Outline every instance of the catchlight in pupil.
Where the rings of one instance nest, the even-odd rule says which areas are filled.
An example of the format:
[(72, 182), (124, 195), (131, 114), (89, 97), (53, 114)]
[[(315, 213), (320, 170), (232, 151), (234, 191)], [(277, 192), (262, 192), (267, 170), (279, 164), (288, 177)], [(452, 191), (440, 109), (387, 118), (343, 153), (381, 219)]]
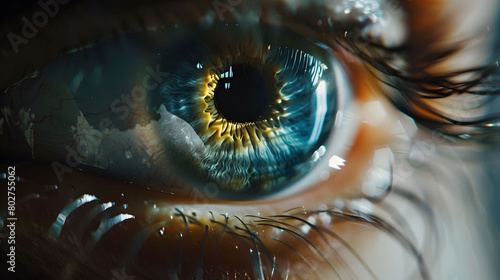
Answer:
[(222, 73), (215, 90), (215, 104), (220, 113), (229, 121), (241, 123), (252, 122), (258, 119), (262, 114), (268, 104), (268, 96), (271, 95), (268, 91), (274, 88), (266, 83), (262, 71), (251, 66), (243, 64), (239, 64), (229, 67), (229, 71)]

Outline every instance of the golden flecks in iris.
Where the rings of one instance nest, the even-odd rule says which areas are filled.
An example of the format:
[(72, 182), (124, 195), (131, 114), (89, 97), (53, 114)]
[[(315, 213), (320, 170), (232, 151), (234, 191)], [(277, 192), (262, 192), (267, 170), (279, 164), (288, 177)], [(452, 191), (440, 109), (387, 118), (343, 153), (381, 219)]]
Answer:
[[(270, 139), (275, 135), (279, 135), (280, 123), (278, 118), (286, 113), (282, 106), (285, 101), (280, 92), (281, 88), (285, 85), (281, 82), (277, 81), (276, 74), (280, 71), (279, 66), (266, 61), (271, 50), (267, 47), (258, 44), (247, 42), (242, 42), (229, 46), (225, 45), (217, 48), (217, 55), (210, 57), (204, 66), (205, 78), (198, 100), (199, 112), (201, 112), (199, 127), (200, 131), (204, 131), (202, 138), (206, 145), (230, 145), (236, 151), (241, 152), (251, 146), (257, 147), (264, 144), (263, 139)], [(229, 121), (222, 116), (218, 110), (215, 103), (215, 92), (221, 73), (224, 73), (231, 66), (236, 64), (246, 64), (257, 68), (261, 70), (269, 85), (275, 84), (276, 94), (269, 97), (269, 105), (264, 116), (253, 122), (239, 123)]]
[(263, 132), (259, 131), (259, 130), (255, 123), (236, 123), (228, 121), (222, 117), (219, 117), (208, 124), (207, 135), (211, 135), (206, 142), (213, 144), (219, 143), (220, 144), (231, 145), (235, 150), (240, 152), (244, 149), (251, 145), (257, 147), (263, 144), (261, 140), (263, 137)]

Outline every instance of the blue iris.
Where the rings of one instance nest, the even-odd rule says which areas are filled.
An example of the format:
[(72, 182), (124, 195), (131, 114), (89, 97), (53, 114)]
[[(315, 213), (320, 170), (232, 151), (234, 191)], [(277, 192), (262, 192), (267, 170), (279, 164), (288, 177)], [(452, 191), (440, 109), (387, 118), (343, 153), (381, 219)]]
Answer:
[[(161, 86), (161, 95), (166, 109), (192, 126), (205, 146), (203, 153), (190, 159), (185, 159), (184, 172), (194, 177), (197, 184), (214, 183), (218, 185), (222, 193), (233, 198), (238, 195), (244, 197), (249, 195), (258, 196), (275, 192), (282, 189), (308, 172), (314, 165), (313, 154), (325, 141), (330, 134), (335, 118), (337, 94), (334, 75), (327, 61), (321, 61), (312, 54), (297, 48), (282, 46), (278, 43), (259, 45), (257, 51), (239, 41), (237, 53), (229, 51), (219, 54), (217, 48), (212, 45), (202, 44), (190, 44), (190, 49), (174, 57), (167, 55), (165, 61), (176, 69)], [(216, 99), (222, 99), (220, 91), (243, 95), (242, 100), (265, 97), (260, 105), (232, 103), (248, 111), (248, 106), (254, 106), (263, 111), (247, 120), (231, 120)], [(244, 93), (231, 91), (231, 85), (238, 85)], [(261, 74), (249, 76), (246, 69), (254, 69)]]

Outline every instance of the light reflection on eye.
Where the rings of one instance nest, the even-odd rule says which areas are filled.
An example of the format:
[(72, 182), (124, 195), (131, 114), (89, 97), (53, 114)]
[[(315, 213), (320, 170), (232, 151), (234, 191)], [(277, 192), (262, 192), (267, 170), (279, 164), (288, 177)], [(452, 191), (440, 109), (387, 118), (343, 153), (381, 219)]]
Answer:
[[(34, 87), (27, 92), (45, 103), (41, 106), (24, 107), (36, 124), (44, 118), (53, 116), (52, 109), (61, 106), (58, 123), (51, 122), (51, 127), (66, 126), (71, 133), (67, 136), (68, 142), (49, 143), (43, 140), (58, 133), (47, 126), (36, 135), (28, 138), (36, 160), (46, 160), (33, 146), (38, 144), (44, 151), (51, 151), (59, 157), (58, 161), (81, 168), (92, 167), (115, 175), (115, 179), (162, 191), (185, 193), (194, 186), (202, 189), (211, 183), (218, 191), (217, 198), (248, 200), (286, 190), (314, 168), (324, 155), (331, 156), (349, 143), (347, 130), (356, 130), (341, 117), (349, 108), (344, 108), (353, 94), (346, 85), (350, 83), (333, 52), (287, 30), (258, 25), (246, 27), (216, 23), (213, 27), (203, 29), (178, 26), (144, 34), (140, 32), (131, 32), (104, 41), (89, 49), (68, 54), (41, 69), (35, 78), (23, 82), (20, 87), (8, 91), (13, 96), (19, 89)], [(332, 143), (333, 134), (345, 134), (345, 140)], [(145, 36), (155, 37), (155, 43), (146, 43)], [(302, 182), (304, 190), (312, 182)], [(225, 38), (210, 38), (225, 33)]]
[[(185, 153), (178, 156), (181, 160), (177, 165), (191, 166), (186, 173), (199, 178), (200, 182), (217, 184), (222, 190), (247, 195), (258, 195), (264, 192), (273, 192), (275, 188), (287, 183), (293, 178), (308, 171), (313, 163), (312, 155), (325, 141), (334, 122), (337, 94), (336, 76), (342, 74), (329, 71), (326, 65), (312, 54), (283, 45), (287, 41), (297, 41), (291, 33), (272, 39), (265, 26), (256, 26), (249, 28), (223, 25), (192, 33), (195, 37), (185, 36), (181, 40), (169, 39), (182, 48), (187, 45), (189, 52), (176, 51), (175, 47), (166, 49), (161, 56), (162, 65), (172, 65), (172, 72), (161, 85), (160, 94), (167, 111), (186, 122), (196, 133), (190, 141), (203, 144), (187, 150), (196, 150), (196, 155)], [(183, 128), (162, 125), (162, 130), (172, 132)], [(209, 38), (214, 34), (225, 34), (226, 38), (217, 38), (216, 43)], [(184, 147), (171, 146), (172, 154)], [(302, 42), (306, 47), (312, 43)], [(256, 37), (253, 33), (259, 33), (260, 37)], [(327, 63), (336, 63), (333, 59)], [(195, 38), (202, 37), (201, 41)], [(165, 136), (166, 143), (169, 137)]]
[[(164, 40), (149, 40), (130, 32), (131, 37), (120, 37), (122, 48), (100, 48), (94, 58), (92, 50), (68, 55), (74, 59), (67, 61), (60, 59), (47, 67), (57, 71), (41, 70), (37, 77), (25, 82), (26, 87), (13, 88), (9, 98), (21, 95), (26, 100), (35, 100), (43, 112), (21, 111), (23, 117), (37, 119), (31, 127), (18, 121), (20, 131), (29, 131), (24, 136), (30, 143), (35, 159), (45, 161), (57, 159), (67, 164), (66, 155), (72, 155), (71, 168), (85, 168), (88, 174), (68, 170), (58, 188), (46, 188), (51, 180), (33, 171), (45, 185), (44, 190), (28, 187), (49, 201), (60, 194), (57, 205), (45, 208), (68, 218), (54, 221), (49, 214), (36, 222), (59, 233), (51, 235), (62, 243), (75, 231), (83, 244), (94, 250), (91, 254), (97, 262), (103, 261), (96, 275), (113, 275), (113, 268), (123, 266), (137, 275), (153, 278), (170, 278), (261, 279), (311, 275), (315, 278), (377, 278), (372, 270), (351, 246), (367, 235), (361, 234), (349, 239), (350, 234), (362, 230), (350, 224), (370, 225), (394, 238), (409, 254), (402, 259), (410, 259), (409, 274), (425, 279), (429, 277), (426, 265), (417, 245), (428, 246), (427, 240), (420, 242), (419, 231), (404, 223), (405, 217), (389, 205), (376, 205), (377, 200), (392, 195), (405, 202), (396, 205), (427, 212), (427, 205), (417, 189), (408, 193), (398, 175), (423, 171), (393, 160), (394, 154), (401, 146), (386, 148), (387, 142), (382, 140), (372, 146), (364, 144), (366, 136), (376, 138), (376, 131), (384, 135), (385, 118), (379, 121), (363, 117), (364, 122), (356, 140), (343, 139), (335, 150), (343, 150), (347, 162), (331, 151), (331, 145), (338, 145), (330, 136), (331, 130), (343, 126), (345, 134), (357, 133), (355, 124), (349, 133), (339, 120), (337, 97), (332, 92), (339, 85), (336, 73), (330, 75), (330, 80), (320, 81), (326, 71), (339, 69), (339, 65), (332, 65), (337, 57), (327, 59), (303, 46), (278, 45), (285, 36), (281, 34), (270, 43), (247, 46), (236, 55), (229, 48), (227, 57), (219, 61), (205, 60), (206, 54), (194, 44), (183, 53), (173, 47), (165, 51)], [(191, 180), (185, 173), (200, 178), (210, 177), (225, 189), (245, 190), (244, 196), (255, 191), (246, 187), (260, 184), (243, 182), (269, 181), (270, 177), (231, 175), (238, 172), (225, 171), (233, 177), (221, 180), (216, 170), (210, 174), (210, 167), (220, 162), (204, 155), (203, 148), (207, 143), (229, 143), (218, 138), (197, 139), (214, 114), (237, 119), (236, 123), (257, 122), (268, 109), (271, 115), (291, 111), (301, 116), (286, 116), (296, 129), (306, 128), (295, 140), (286, 139), (277, 146), (272, 156), (281, 152), (277, 149), (297, 145), (284, 160), (268, 161), (269, 155), (256, 157), (269, 164), (263, 170), (274, 167), (282, 161), (283, 166), (268, 174), (279, 178), (292, 174), (299, 177), (310, 173), (317, 177), (303, 189), (299, 196), (281, 197), (274, 204), (251, 197), (254, 201), (241, 204), (228, 201), (200, 206), (189, 191), (185, 200), (183, 189), (201, 181), (199, 191), (207, 193), (204, 179)], [(206, 93), (217, 94), (221, 81), (228, 84), (223, 91), (229, 92), (236, 83), (230, 78), (253, 71), (264, 78), (263, 86), (243, 85), (255, 91), (270, 92), (257, 107), (262, 109), (254, 117), (254, 112), (227, 112), (222, 100), (195, 97)], [(319, 102), (309, 95), (299, 96), (300, 91), (290, 90), (289, 99), (282, 98), (269, 88), (279, 84), (280, 94), (286, 95), (286, 85), (294, 86), (291, 78), (297, 78), (299, 87), (329, 93), (333, 104), (321, 113)], [(353, 165), (370, 165), (361, 185), (365, 195), (360, 198), (356, 188), (348, 188), (354, 199), (344, 199), (331, 194), (333, 187), (347, 185), (345, 177), (359, 178), (363, 171), (353, 172)], [(342, 177), (301, 167), (291, 171), (294, 159), (315, 160), (322, 156), (326, 159), (318, 163), (323, 170), (343, 169), (351, 175)], [(159, 137), (153, 123), (159, 123), (163, 118), (178, 131)], [(381, 109), (376, 101), (360, 107), (361, 115), (375, 116)], [(117, 265), (97, 252), (111, 250), (124, 258)], [(275, 52), (270, 64), (259, 58), (259, 51), (266, 51), (266, 44)], [(216, 144), (227, 150), (236, 149), (233, 143), (246, 138), (235, 132), (228, 145)], [(244, 169), (241, 174), (260, 173), (247, 166), (238, 166), (239, 158), (227, 170)], [(407, 119), (400, 136), (407, 139), (414, 124)], [(423, 144), (412, 148), (413, 155), (430, 153)], [(248, 57), (251, 50), (257, 53), (253, 61), (241, 63), (236, 57)], [(143, 177), (143, 187), (161, 189), (163, 193), (135, 189)], [(432, 217), (414, 217), (426, 226), (435, 222)], [(37, 99), (29, 92), (32, 88), (46, 93), (46, 97)], [(205, 119), (195, 115), (203, 105), (207, 107)], [(264, 77), (266, 72), (281, 72), (289, 75)], [(288, 60), (313, 66), (287, 66)], [(318, 141), (309, 141), (320, 124)], [(233, 197), (214, 192), (212, 196), (229, 200)], [(211, 83), (217, 84), (212, 91), (202, 87)], [(367, 77), (359, 75), (348, 80), (354, 82)], [(400, 172), (390, 169), (394, 166), (407, 168)], [(129, 90), (141, 84), (146, 90)], [(164, 59), (170, 63), (168, 69), (162, 68)], [(123, 178), (133, 181), (133, 185), (123, 184)], [(220, 63), (217, 71), (207, 65)], [(164, 149), (164, 141), (170, 141), (170, 149)], [(67, 273), (74, 276), (81, 272), (76, 269)], [(276, 141), (261, 135), (258, 140)], [(389, 194), (392, 183), (398, 188)], [(218, 45), (231, 44), (222, 39)], [(156, 52), (156, 43), (164, 50)], [(208, 167), (193, 168), (201, 163)], [(303, 74), (294, 70), (306, 68)], [(102, 170), (113, 171), (111, 176)], [(357, 70), (345, 69), (350, 74)], [(151, 94), (156, 88), (160, 94)], [(351, 65), (344, 60), (342, 66)], [(183, 139), (187, 134), (194, 138)], [(310, 147), (300, 149), (305, 143)], [(164, 254), (157, 253), (159, 247)]]

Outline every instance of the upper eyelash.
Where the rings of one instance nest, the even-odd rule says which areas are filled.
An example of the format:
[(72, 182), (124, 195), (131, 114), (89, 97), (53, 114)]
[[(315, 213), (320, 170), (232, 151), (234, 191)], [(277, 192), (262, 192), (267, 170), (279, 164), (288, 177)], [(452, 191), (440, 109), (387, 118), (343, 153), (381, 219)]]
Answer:
[[(352, 214), (352, 216), (346, 216), (345, 212), (338, 215), (341, 218), (349, 217), (355, 219), (363, 220), (365, 222), (370, 223), (371, 220), (373, 223), (378, 225), (382, 227), (383, 224), (385, 223), (383, 219), (377, 218), (374, 216), (367, 217), (359, 214)], [(424, 265), (423, 267), (421, 267), (422, 273), (421, 271), (422, 275), (426, 275), (426, 270), (427, 270)], [(417, 255), (414, 256), (420, 261), (419, 256)], [(390, 233), (395, 235), (397, 234), (393, 233), (389, 230)], [(423, 276), (423, 278), (427, 278), (425, 277)], [(126, 27), (123, 28), (126, 29)], [(413, 252), (416, 253), (416, 251)], [(404, 241), (407, 242), (409, 241)]]
[[(440, 75), (429, 75), (425, 69), (438, 60), (447, 58), (460, 50), (460, 48), (451, 49), (437, 53), (429, 53), (423, 63), (418, 66), (414, 66), (411, 70), (391, 65), (391, 61), (401, 56), (408, 50), (408, 46), (389, 48), (373, 42), (359, 34), (351, 34), (343, 41), (337, 41), (340, 45), (357, 56), (365, 63), (370, 66), (368, 69), (378, 81), (395, 90), (390, 92), (384, 92), (393, 105), (401, 111), (425, 126), (454, 139), (461, 139), (465, 135), (472, 140), (487, 144), (496, 143), (500, 137), (500, 126), (493, 124), (500, 121), (500, 112), (467, 121), (453, 119), (443, 115), (421, 101), (425, 99), (437, 99), (444, 98), (457, 94), (484, 95), (500, 95), (500, 69), (498, 61), (491, 65), (486, 65)], [(416, 104), (440, 120), (431, 119), (419, 113), (416, 109)], [(473, 74), (474, 78), (460, 82), (451, 81), (463, 74)], [(494, 50), (496, 54), (500, 50)], [(487, 82), (486, 79), (493, 79)], [(485, 86), (478, 89), (481, 85)]]

